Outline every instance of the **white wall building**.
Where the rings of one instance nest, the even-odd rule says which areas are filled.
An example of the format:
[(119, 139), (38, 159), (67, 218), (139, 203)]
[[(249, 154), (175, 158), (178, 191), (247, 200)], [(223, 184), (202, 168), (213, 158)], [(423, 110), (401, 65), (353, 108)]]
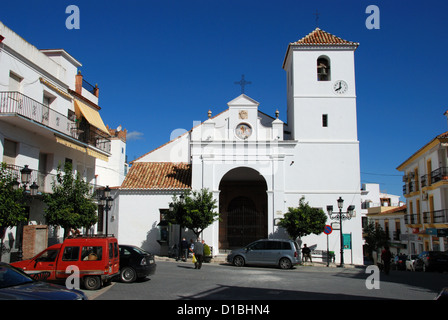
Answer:
[[(6, 162), (11, 169), (17, 172), (20, 178), (20, 170), (26, 165), (33, 170), (28, 186), (35, 182), (39, 187), (39, 193), (52, 192), (52, 182), (56, 175), (58, 166), (68, 161), (72, 163), (74, 171), (79, 174), (94, 187), (98, 185), (98, 180), (103, 177), (96, 172), (96, 161), (101, 158), (106, 164), (111, 154), (111, 137), (100, 116), (98, 102), (98, 88), (91, 86), (86, 90), (87, 85), (78, 71), (82, 64), (63, 49), (51, 50), (39, 50), (0, 22), (0, 162)], [(20, 231), (16, 232), (16, 227), (5, 232), (3, 253), (12, 253), (18, 250), (21, 244)], [(43, 204), (39, 198), (34, 198), (29, 208), (29, 224), (44, 225)], [(50, 242), (57, 241), (58, 233), (49, 233)], [(7, 261), (8, 257), (3, 256), (2, 260)]]
[[(405, 205), (405, 202), (401, 201), (399, 195), (394, 195), (383, 192), (380, 191), (380, 185), (375, 183), (363, 183), (361, 190), (361, 212), (363, 219), (367, 219), (366, 215), (369, 208), (385, 207), (382, 209), (387, 210), (391, 209)], [(363, 222), (363, 226), (366, 224)]]
[[(403, 180), (403, 193), (407, 203), (407, 213), (405, 217), (406, 226), (412, 230), (410, 237), (410, 250), (412, 254), (424, 251), (444, 251), (448, 250), (448, 243), (447, 239), (448, 227), (448, 132), (444, 132), (434, 138), (429, 142), (420, 148), (401, 164), (396, 169), (404, 173)], [(444, 115), (448, 115), (446, 111)]]
[[(354, 52), (359, 44), (344, 40), (317, 28), (302, 39), (288, 45), (283, 65), (287, 83), (287, 125), (278, 116), (272, 117), (260, 111), (258, 102), (243, 94), (230, 101), (226, 110), (198, 125), (186, 133), (135, 160), (119, 192), (119, 203), (116, 224), (120, 243), (131, 243), (156, 253), (161, 251), (158, 225), (161, 221), (161, 212), (167, 210), (173, 194), (179, 194), (183, 189), (190, 188), (194, 190), (208, 187), (218, 202), (221, 220), (208, 227), (203, 233), (204, 240), (214, 248), (214, 252), (239, 247), (259, 238), (286, 237), (285, 232), (276, 226), (276, 219), (281, 218), (288, 208), (297, 206), (302, 195), (311, 206), (321, 208), (325, 211), (328, 204), (337, 209), (337, 198), (344, 198), (344, 212), (349, 205), (355, 205), (355, 215), (351, 220), (343, 221), (343, 234), (351, 234), (351, 250), (344, 250), (344, 263), (363, 264), (362, 246), (359, 144), (357, 134)], [(307, 236), (302, 242), (317, 250), (326, 250), (327, 236), (323, 234)], [(340, 259), (339, 232), (334, 231), (329, 237), (331, 251), (336, 251), (336, 263)]]
[(96, 159), (96, 166), (97, 184), (102, 186), (117, 187), (121, 185), (128, 171), (128, 166), (126, 156), (126, 140), (127, 130), (122, 128), (121, 124), (117, 129), (112, 129), (107, 126), (110, 136), (110, 157), (106, 160), (99, 158)]

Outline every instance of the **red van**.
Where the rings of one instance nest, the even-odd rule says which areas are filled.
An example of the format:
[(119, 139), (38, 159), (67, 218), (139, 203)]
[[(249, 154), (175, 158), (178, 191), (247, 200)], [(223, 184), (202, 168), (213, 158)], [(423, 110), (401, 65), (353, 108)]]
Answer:
[(109, 281), (115, 276), (119, 274), (119, 251), (117, 239), (115, 237), (97, 236), (82, 236), (73, 238), (67, 238), (63, 243), (54, 245), (49, 247), (31, 259), (13, 263), (10, 265), (23, 269), (26, 273), (31, 274), (46, 272), (51, 273), (46, 280), (62, 280), (66, 279), (72, 274), (70, 266), (76, 266), (79, 270), (80, 281), (86, 289), (93, 290), (99, 289), (104, 283)]

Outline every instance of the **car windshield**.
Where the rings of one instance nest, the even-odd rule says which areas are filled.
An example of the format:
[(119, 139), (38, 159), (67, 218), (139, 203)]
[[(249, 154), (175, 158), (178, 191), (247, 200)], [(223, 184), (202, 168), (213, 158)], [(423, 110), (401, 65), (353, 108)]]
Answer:
[(0, 289), (4, 288), (33, 282), (32, 278), (31, 278), (25, 274), (7, 265), (0, 265)]
[(132, 247), (133, 250), (140, 254), (146, 255), (144, 254), (149, 254), (149, 253), (138, 247)]

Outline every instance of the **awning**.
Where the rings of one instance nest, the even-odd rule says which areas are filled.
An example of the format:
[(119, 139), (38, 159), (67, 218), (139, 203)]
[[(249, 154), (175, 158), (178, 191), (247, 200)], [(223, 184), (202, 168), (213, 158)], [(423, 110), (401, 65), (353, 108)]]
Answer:
[(76, 150), (79, 151), (86, 153), (86, 148), (78, 145), (74, 143), (64, 139), (57, 136), (56, 137), (56, 142), (71, 148)]
[(77, 117), (80, 117), (80, 112), (89, 123), (105, 133), (109, 136), (109, 132), (104, 124), (103, 120), (102, 120), (98, 111), (88, 106), (82, 102), (76, 99), (74, 100), (75, 104), (75, 112)]
[(92, 149), (88, 148), (87, 149), (87, 154), (96, 158), (102, 160), (106, 162), (108, 162), (109, 158), (106, 156)]

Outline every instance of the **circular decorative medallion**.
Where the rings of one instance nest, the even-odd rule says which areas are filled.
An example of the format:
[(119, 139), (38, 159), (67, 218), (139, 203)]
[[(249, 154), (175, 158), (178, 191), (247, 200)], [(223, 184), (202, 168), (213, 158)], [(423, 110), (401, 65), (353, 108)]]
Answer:
[(235, 130), (237, 137), (239, 137), (241, 139), (247, 139), (252, 134), (252, 130), (251, 126), (245, 123), (241, 123), (239, 124), (238, 124)]

